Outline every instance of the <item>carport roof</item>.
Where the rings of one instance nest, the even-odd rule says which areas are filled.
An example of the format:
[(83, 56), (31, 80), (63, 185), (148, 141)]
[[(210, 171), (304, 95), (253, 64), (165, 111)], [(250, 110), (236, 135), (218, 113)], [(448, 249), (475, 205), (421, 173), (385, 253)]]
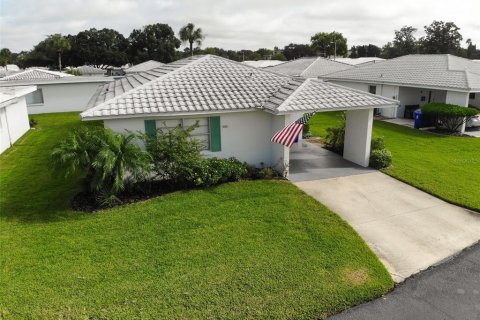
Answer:
[(480, 64), (476, 63), (471, 60), (447, 54), (435, 54), (427, 55), (418, 54), (399, 57), (397, 58), (365, 65), (360, 65), (356, 68), (337, 72), (320, 77), (327, 80), (347, 81), (397, 85), (415, 87), (434, 88), (446, 90), (450, 89), (464, 91), (480, 91)]
[(275, 114), (302, 111), (346, 110), (352, 108), (366, 108), (396, 106), (398, 102), (393, 100), (314, 79), (292, 77), (252, 67), (217, 56), (207, 55), (180, 60), (143, 73), (131, 75), (100, 87), (90, 101), (88, 109), (81, 114), (82, 119), (127, 118), (131, 117), (194, 113), (214, 113), (255, 109), (268, 111)]

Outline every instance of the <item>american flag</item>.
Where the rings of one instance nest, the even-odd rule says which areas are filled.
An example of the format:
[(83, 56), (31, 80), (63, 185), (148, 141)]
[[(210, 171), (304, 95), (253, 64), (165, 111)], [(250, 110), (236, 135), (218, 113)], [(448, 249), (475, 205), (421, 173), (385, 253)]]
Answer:
[(297, 120), (276, 133), (271, 139), (271, 141), (281, 144), (287, 147), (291, 147), (302, 130), (304, 126), (315, 112), (310, 112), (312, 113), (307, 113)]

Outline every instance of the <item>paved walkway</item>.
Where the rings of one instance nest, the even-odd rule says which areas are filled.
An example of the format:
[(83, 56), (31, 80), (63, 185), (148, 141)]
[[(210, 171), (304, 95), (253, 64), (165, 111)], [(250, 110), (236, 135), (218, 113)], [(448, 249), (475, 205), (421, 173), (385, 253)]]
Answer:
[(396, 287), (394, 291), (381, 298), (348, 310), (328, 319), (335, 320), (378, 320), (382, 319), (399, 320), (433, 320), (446, 319), (471, 320), (480, 319), (480, 243), (460, 253), (457, 257), (443, 264), (425, 271), (413, 277)]
[(291, 174), (289, 178), (300, 188), (327, 206), (347, 221), (362, 237), (382, 261), (396, 282), (401, 282), (406, 278), (440, 262), (476, 242), (480, 239), (480, 214), (452, 205), (377, 171), (359, 167), (315, 145), (303, 142), (303, 146), (291, 152), (290, 170)]

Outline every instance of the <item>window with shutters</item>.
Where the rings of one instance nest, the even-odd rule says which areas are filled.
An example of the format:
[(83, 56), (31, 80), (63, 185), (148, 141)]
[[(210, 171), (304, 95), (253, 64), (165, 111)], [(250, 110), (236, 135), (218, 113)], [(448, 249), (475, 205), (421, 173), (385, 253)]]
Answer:
[(26, 104), (29, 105), (36, 105), (43, 104), (44, 102), (43, 93), (42, 89), (37, 89), (37, 90), (26, 95)]
[(191, 133), (191, 138), (195, 139), (200, 141), (204, 147), (204, 150), (210, 150), (210, 125), (209, 118), (205, 117), (200, 118), (194, 118), (172, 119), (158, 120), (156, 126), (158, 128), (165, 128), (171, 129), (179, 126), (182, 128), (187, 128), (192, 126), (198, 122), (198, 126)]

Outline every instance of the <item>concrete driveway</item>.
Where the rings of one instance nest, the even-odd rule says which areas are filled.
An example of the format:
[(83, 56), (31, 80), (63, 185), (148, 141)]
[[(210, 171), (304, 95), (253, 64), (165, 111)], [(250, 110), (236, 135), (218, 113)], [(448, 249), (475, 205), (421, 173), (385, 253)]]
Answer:
[(347, 221), (357, 231), (386, 266), (395, 281), (399, 282), (416, 273), (440, 262), (476, 242), (480, 239), (480, 214), (450, 204), (377, 171), (359, 167), (330, 152), (310, 143), (303, 142), (301, 147), (291, 151), (290, 170), (290, 180), (301, 189), (334, 211)]

